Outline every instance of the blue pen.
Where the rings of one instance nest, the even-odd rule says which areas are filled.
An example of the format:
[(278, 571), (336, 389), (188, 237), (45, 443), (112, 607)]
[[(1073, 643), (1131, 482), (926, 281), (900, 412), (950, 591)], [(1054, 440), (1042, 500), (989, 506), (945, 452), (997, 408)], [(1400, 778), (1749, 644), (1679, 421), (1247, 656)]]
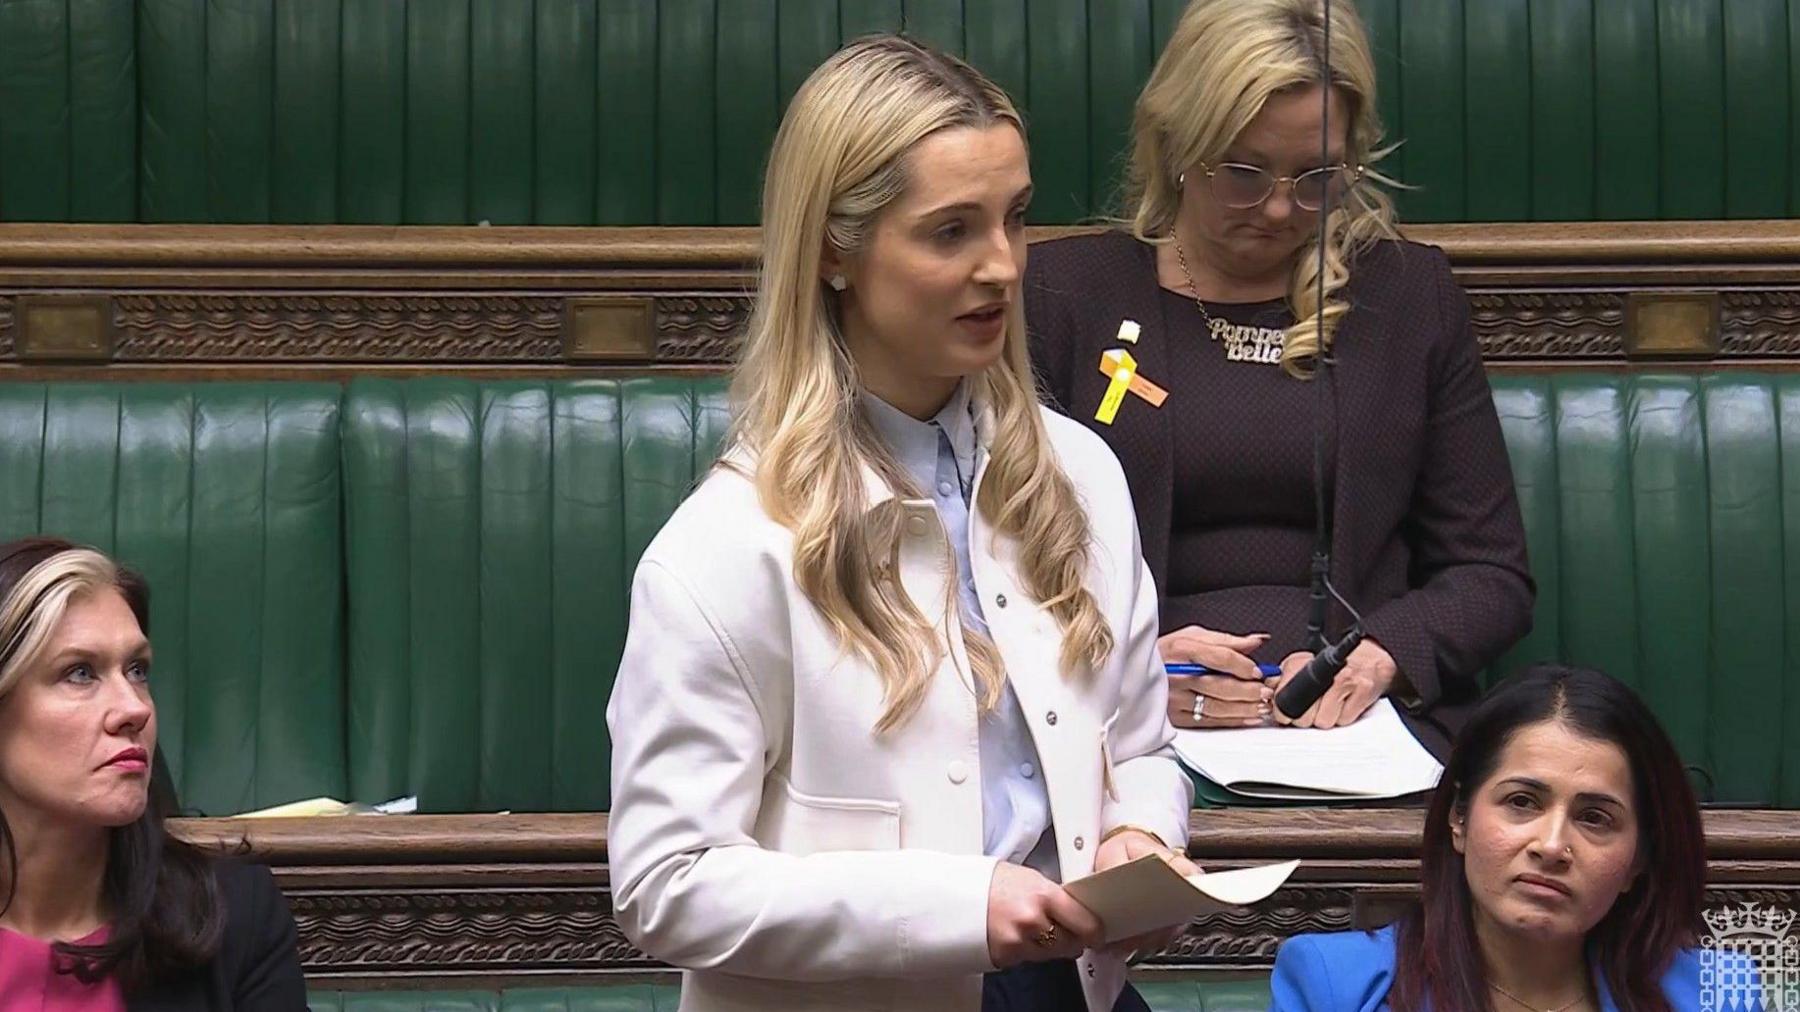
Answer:
[[(1170, 675), (1199, 675), (1223, 673), (1204, 665), (1192, 663), (1165, 663), (1166, 673)], [(1282, 673), (1278, 665), (1263, 663), (1257, 663), (1257, 668), (1260, 674), (1265, 678), (1279, 677)]]

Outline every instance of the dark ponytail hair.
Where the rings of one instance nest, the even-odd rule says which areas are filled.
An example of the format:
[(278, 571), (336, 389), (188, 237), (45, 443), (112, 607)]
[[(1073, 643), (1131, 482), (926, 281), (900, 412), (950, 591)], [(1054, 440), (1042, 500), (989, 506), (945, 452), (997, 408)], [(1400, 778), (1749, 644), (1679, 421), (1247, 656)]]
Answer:
[(1651, 712), (1631, 689), (1597, 670), (1539, 664), (1500, 684), (1479, 706), (1457, 740), (1426, 815), (1421, 856), (1422, 903), (1401, 920), (1398, 932), (1396, 978), (1390, 997), (1395, 1012), (1489, 1008), (1489, 989), (1472, 919), (1472, 902), (1461, 856), (1455, 851), (1450, 830), (1451, 815), (1466, 813), (1472, 796), (1496, 771), (1503, 750), (1519, 731), (1552, 720), (1587, 738), (1614, 744), (1624, 753), (1632, 773), (1640, 859), (1648, 869), (1588, 934), (1588, 949), (1623, 1012), (1671, 1012), (1658, 982), (1682, 946), (1692, 943), (1700, 922), (1705, 876), (1704, 838), (1698, 807), (1677, 751)]
[[(210, 962), (219, 949), (224, 917), (217, 881), (208, 853), (167, 835), (163, 820), (174, 812), (174, 794), (159, 752), (153, 766), (146, 810), (135, 822), (109, 830), (107, 865), (102, 884), (102, 898), (111, 920), (108, 940), (96, 945), (57, 943), (53, 948), (68, 971), (85, 983), (115, 977), (127, 993)], [(4, 604), (30, 572), (57, 555), (83, 547), (58, 539), (37, 537), (0, 545), (0, 604)], [(114, 584), (147, 637), (149, 633), (149, 589), (141, 576), (118, 566)], [(18, 875), (17, 850), (4, 810), (0, 810), (0, 857), (6, 864), (5, 888), (0, 891), (0, 913), (12, 905)], [(18, 642), (0, 645), (0, 669), (7, 663)]]

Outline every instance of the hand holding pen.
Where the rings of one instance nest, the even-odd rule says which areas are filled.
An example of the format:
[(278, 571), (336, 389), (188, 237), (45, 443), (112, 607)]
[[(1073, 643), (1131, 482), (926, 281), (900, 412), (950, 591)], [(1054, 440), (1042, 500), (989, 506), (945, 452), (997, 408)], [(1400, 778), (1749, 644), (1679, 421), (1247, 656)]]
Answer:
[(1267, 633), (1236, 635), (1190, 625), (1159, 638), (1158, 649), (1168, 671), (1169, 695), (1168, 716), (1177, 728), (1215, 728), (1259, 726), (1268, 721), (1272, 712), (1273, 680), (1281, 674), (1277, 666), (1257, 664), (1248, 656), (1267, 641)]

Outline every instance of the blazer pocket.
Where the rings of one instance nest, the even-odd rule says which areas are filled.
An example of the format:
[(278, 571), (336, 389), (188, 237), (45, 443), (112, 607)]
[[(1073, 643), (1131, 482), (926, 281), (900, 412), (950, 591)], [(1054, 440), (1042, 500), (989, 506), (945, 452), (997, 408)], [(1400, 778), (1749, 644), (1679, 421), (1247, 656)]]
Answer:
[(898, 802), (879, 799), (822, 796), (801, 791), (780, 774), (769, 775), (754, 835), (765, 848), (800, 855), (830, 851), (873, 851), (898, 849), (900, 845), (901, 806)]

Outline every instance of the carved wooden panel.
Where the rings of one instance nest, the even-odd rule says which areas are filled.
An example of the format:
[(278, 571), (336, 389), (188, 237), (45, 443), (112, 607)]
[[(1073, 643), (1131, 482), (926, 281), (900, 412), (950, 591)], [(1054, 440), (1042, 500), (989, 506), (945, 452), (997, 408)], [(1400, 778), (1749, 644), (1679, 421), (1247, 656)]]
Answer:
[(1481, 345), (1484, 359), (1585, 359), (1618, 357), (1623, 354), (1624, 296), (1618, 292), (1573, 292), (1553, 290), (1470, 293), (1471, 323)]
[(692, 363), (729, 361), (733, 359), (751, 309), (751, 299), (743, 296), (679, 296), (658, 298), (657, 303), (657, 357), (659, 361)]
[(483, 888), (438, 888), (385, 891), (365, 889), (318, 889), (299, 886), (286, 891), (299, 930), (301, 962), (314, 986), (345, 979), (487, 975), (525, 976), (594, 974), (627, 968), (656, 969), (659, 965), (633, 948), (612, 917), (609, 894), (596, 887)]
[[(113, 361), (150, 363), (407, 363), (446, 366), (487, 363), (557, 363), (565, 360), (565, 296), (545, 293), (407, 293), (332, 292), (304, 295), (214, 291), (202, 293), (123, 293), (114, 298), (117, 343)], [(1619, 361), (1625, 357), (1626, 291), (1573, 292), (1555, 289), (1484, 291), (1471, 292), (1472, 323), (1486, 361)], [(724, 366), (733, 361), (752, 302), (745, 296), (654, 295), (654, 355), (632, 362)], [(1800, 356), (1800, 288), (1723, 292), (1719, 360), (1768, 359)], [(13, 295), (0, 293), (0, 360), (16, 358), (12, 322)]]
[[(349, 227), (98, 226), (0, 224), (0, 366), (22, 361), (9, 306), (21, 294), (110, 296), (117, 342), (112, 364), (173, 368), (264, 365), (298, 372), (379, 364), (431, 369), (503, 366), (569, 367), (724, 366), (732, 360), (750, 308), (758, 241), (753, 229), (360, 229)], [(1485, 359), (1496, 364), (1621, 363), (1657, 344), (1638, 340), (1628, 302), (1681, 293), (1717, 300), (1719, 350), (1704, 360), (1725, 362), (1800, 357), (1800, 221), (1460, 225), (1411, 228), (1408, 237), (1443, 246), (1471, 297), (1472, 319)], [(581, 306), (642, 306), (642, 315), (611, 320), (602, 347), (572, 329)], [(1033, 229), (1033, 238), (1053, 238), (1069, 229)]]
[(1728, 290), (1722, 293), (1721, 358), (1758, 357), (1775, 358), (1800, 356), (1800, 289), (1783, 289), (1762, 290)]
[(430, 362), (557, 361), (562, 358), (563, 297), (541, 294), (341, 292), (299, 294), (246, 291), (130, 292), (115, 298), (118, 361), (341, 362)]
[[(505, 816), (413, 816), (262, 820), (175, 820), (179, 835), (250, 852), (271, 864), (297, 918), (303, 964), (314, 987), (487, 986), (522, 980), (588, 982), (672, 971), (632, 947), (612, 918), (603, 814)], [(1293, 880), (1264, 903), (1195, 920), (1167, 950), (1141, 961), (1145, 973), (1229, 974), (1268, 969), (1281, 941), (1296, 934), (1385, 924), (1417, 894), (1419, 809), (1248, 809), (1195, 812), (1190, 827), (1190, 854), (1212, 869), (1295, 856), (1303, 861)], [(1708, 811), (1709, 907), (1736, 907), (1748, 902), (1800, 911), (1800, 811)]]

